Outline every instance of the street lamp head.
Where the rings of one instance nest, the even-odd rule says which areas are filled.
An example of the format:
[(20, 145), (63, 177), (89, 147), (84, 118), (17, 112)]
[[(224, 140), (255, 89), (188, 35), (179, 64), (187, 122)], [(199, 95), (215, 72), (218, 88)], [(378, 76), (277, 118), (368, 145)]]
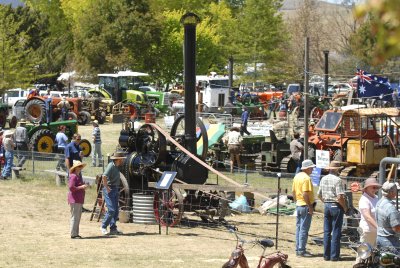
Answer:
[(200, 23), (200, 19), (197, 14), (190, 12), (188, 12), (182, 16), (180, 21), (184, 26), (187, 25), (194, 25), (194, 26)]

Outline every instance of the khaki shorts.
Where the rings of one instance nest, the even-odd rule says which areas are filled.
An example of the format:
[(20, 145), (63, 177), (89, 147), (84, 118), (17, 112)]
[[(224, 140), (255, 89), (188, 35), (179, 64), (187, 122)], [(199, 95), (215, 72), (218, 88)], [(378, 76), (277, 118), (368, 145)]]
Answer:
[(240, 152), (240, 145), (228, 145), (228, 152), (231, 154), (239, 154)]

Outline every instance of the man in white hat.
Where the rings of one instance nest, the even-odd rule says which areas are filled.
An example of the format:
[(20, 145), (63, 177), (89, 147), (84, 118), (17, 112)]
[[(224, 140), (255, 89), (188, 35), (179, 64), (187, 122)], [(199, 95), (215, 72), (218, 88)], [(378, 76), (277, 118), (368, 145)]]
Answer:
[(296, 255), (302, 257), (310, 257), (313, 255), (306, 251), (306, 246), (313, 213), (315, 204), (313, 186), (311, 182), (310, 174), (315, 166), (311, 160), (307, 159), (302, 162), (301, 171), (294, 176), (293, 182), (292, 189), (294, 201), (296, 201), (296, 212), (297, 216), (296, 221)]
[[(101, 231), (103, 235), (116, 235), (123, 234), (117, 228), (116, 222), (117, 222), (119, 211), (118, 203), (119, 199), (120, 172), (118, 167), (123, 165), (126, 156), (125, 152), (120, 152), (116, 151), (110, 158), (112, 161), (108, 164), (102, 176), (103, 188), (103, 197), (107, 207), (107, 211), (103, 219), (101, 227)], [(107, 227), (110, 226), (110, 232), (108, 232)]]
[(329, 167), (325, 168), (329, 170), (329, 174), (322, 177), (317, 194), (319, 199), (324, 203), (324, 260), (329, 261), (338, 261), (340, 254), (340, 247), (341, 231), (344, 213), (347, 208), (344, 195), (344, 189), (341, 178), (337, 176), (341, 168), (340, 162), (336, 161), (332, 161)]
[(13, 152), (15, 146), (14, 139), (14, 131), (10, 130), (8, 130), (4, 132), (3, 136), (4, 156), (5, 160), (5, 164), (2, 170), (1, 176), (0, 179), (7, 179), (12, 176), (11, 175), (11, 171), (13, 164), (14, 153)]
[(92, 157), (92, 167), (96, 167), (96, 163), (98, 159), (98, 166), (101, 167), (103, 162), (101, 148), (101, 134), (98, 120), (94, 120), (92, 123), (93, 127), (92, 136), (93, 147), (92, 145), (93, 150)]
[(400, 248), (400, 241), (398, 236), (400, 232), (400, 213), (393, 202), (396, 198), (398, 190), (396, 184), (387, 180), (382, 186), (382, 198), (378, 202), (376, 206), (376, 219), (378, 228), (377, 229), (377, 247), (391, 247)]
[(26, 127), (26, 123), (25, 119), (21, 119), (18, 126), (15, 131), (15, 138), (17, 153), (17, 157), (18, 161), (17, 165), (18, 167), (22, 167), (26, 161), (27, 157), (28, 145), (29, 139)]

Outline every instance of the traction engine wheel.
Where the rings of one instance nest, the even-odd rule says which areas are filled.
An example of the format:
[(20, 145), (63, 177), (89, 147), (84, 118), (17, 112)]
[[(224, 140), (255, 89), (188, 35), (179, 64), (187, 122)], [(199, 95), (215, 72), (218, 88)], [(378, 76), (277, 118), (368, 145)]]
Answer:
[(139, 152), (142, 159), (142, 164), (145, 166), (151, 166), (157, 164), (166, 159), (166, 138), (156, 129), (152, 126), (148, 124), (144, 124), (137, 132), (136, 143), (136, 148), (137, 152)]
[(96, 113), (95, 118), (97, 121), (98, 119), (99, 124), (104, 124), (106, 120), (106, 115), (105, 111), (101, 110), (100, 110)]
[[(202, 159), (206, 159), (208, 150), (208, 138), (207, 131), (202, 120), (196, 117), (196, 130), (198, 129), (200, 132), (196, 131), (197, 140), (197, 145), (202, 145), (201, 152), (202, 153), (197, 152), (197, 156)], [(185, 126), (184, 115), (181, 115), (176, 119), (171, 128), (171, 130), (170, 134), (178, 143), (184, 147), (185, 147)], [(170, 147), (172, 151), (178, 150), (174, 144), (170, 144)]]
[(53, 146), (55, 142), (55, 137), (53, 133), (50, 130), (46, 129), (41, 129), (34, 133), (30, 141), (31, 145), (34, 149), (34, 151), (46, 153), (52, 153), (53, 151)]
[(91, 146), (90, 142), (86, 139), (82, 139), (79, 144), (79, 145), (82, 149), (82, 150), (84, 157), (86, 157), (90, 156), (91, 152)]
[(45, 114), (46, 116), (45, 109), (45, 104), (43, 100), (35, 98), (28, 101), (25, 106), (25, 111), (28, 121), (31, 121), (35, 123), (41, 123), (39, 122), (45, 121)]
[(73, 112), (68, 112), (67, 118), (69, 119), (67, 120), (78, 120), (78, 116)]
[(130, 196), (130, 192), (129, 185), (127, 179), (124, 175), (124, 174), (120, 172), (120, 180), (121, 182), (119, 192), (119, 208), (123, 207), (127, 208), (128, 206), (129, 208), (131, 207)]
[(154, 212), (157, 222), (161, 224), (162, 226), (166, 226), (171, 227), (179, 224), (183, 214), (183, 197), (179, 190), (175, 190), (171, 189), (166, 191), (155, 192), (154, 199)]

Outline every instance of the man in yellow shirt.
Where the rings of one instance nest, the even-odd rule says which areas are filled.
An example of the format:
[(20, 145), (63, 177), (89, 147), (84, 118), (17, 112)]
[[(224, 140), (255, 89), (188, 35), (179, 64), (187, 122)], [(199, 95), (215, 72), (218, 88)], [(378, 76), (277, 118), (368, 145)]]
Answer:
[(297, 173), (293, 180), (292, 190), (293, 194), (293, 197), (296, 202), (296, 211), (297, 215), (296, 222), (296, 255), (303, 257), (313, 257), (309, 252), (306, 252), (306, 246), (313, 213), (315, 204), (314, 194), (313, 187), (310, 176), (315, 165), (311, 160), (307, 159), (302, 162), (301, 172)]

